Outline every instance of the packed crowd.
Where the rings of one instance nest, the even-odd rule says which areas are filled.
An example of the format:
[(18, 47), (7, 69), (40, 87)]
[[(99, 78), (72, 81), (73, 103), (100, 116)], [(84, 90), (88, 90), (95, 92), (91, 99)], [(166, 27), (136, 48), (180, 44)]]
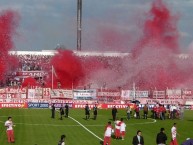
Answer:
[[(152, 113), (152, 114), (148, 116), (150, 117), (150, 116), (154, 119), (158, 119), (162, 120), (169, 119), (179, 119), (183, 120), (184, 116), (184, 112), (185, 108), (184, 105), (178, 104), (180, 105), (169, 105), (165, 106), (160, 104), (153, 105), (155, 106), (150, 110), (148, 106), (148, 104), (145, 104), (143, 108), (140, 108), (139, 105), (136, 105), (136, 107), (132, 109), (129, 105), (127, 108), (127, 119), (130, 119), (132, 115), (132, 112), (134, 112), (133, 116), (138, 119), (142, 118), (147, 119), (149, 111), (150, 112)], [(141, 117), (142, 116), (144, 117)]]
[(48, 70), (50, 69), (50, 60), (52, 56), (48, 55), (17, 55), (17, 57), (19, 60), (20, 66), (20, 70), (25, 71), (33, 71)]

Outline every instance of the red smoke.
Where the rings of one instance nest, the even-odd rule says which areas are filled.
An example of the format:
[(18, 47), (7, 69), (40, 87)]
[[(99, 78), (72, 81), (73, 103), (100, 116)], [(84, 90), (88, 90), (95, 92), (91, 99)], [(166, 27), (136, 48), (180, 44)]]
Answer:
[[(61, 87), (64, 88), (71, 88), (74, 86), (79, 86), (77, 85), (81, 82), (79, 81), (85, 81), (83, 80), (84, 76), (84, 73), (82, 69), (82, 66), (80, 58), (79, 58), (73, 54), (73, 52), (69, 50), (58, 50), (58, 53), (52, 58), (51, 62), (51, 66), (53, 66), (53, 74), (54, 78), (53, 83), (55, 89), (59, 83), (61, 83)], [(49, 77), (48, 85), (51, 87), (52, 83), (52, 72), (50, 72)]]
[(95, 84), (98, 87), (102, 87), (105, 83), (107, 88), (118, 88), (120, 87), (128, 89), (132, 89), (133, 82), (138, 89), (156, 89), (177, 88), (190, 87), (193, 82), (193, 62), (189, 59), (185, 60), (179, 59), (178, 54), (180, 53), (179, 46), (179, 33), (177, 27), (178, 15), (173, 15), (170, 10), (162, 0), (157, 0), (152, 3), (150, 10), (146, 16), (145, 14), (145, 19), (143, 27), (138, 28), (143, 30), (143, 34), (136, 43), (132, 42), (125, 38), (130, 38), (134, 33), (130, 34), (126, 34), (110, 28), (107, 30), (101, 29), (96, 32), (101, 32), (101, 40), (100, 44), (104, 44), (102, 48), (107, 48), (104, 50), (118, 50), (114, 48), (123, 48), (119, 42), (126, 44), (134, 44), (131, 52), (132, 56), (124, 57), (104, 57), (100, 56), (90, 57), (78, 57), (69, 51), (60, 51), (52, 60), (51, 65), (55, 67), (57, 81), (61, 82), (63, 87), (72, 88), (72, 82), (75, 87), (79, 85)]
[(25, 78), (22, 84), (22, 87), (26, 87), (37, 86), (38, 85), (36, 79), (35, 79), (31, 77), (27, 77), (29, 78)]
[(172, 14), (168, 7), (164, 4), (162, 0), (157, 0), (153, 2), (150, 10), (144, 23), (143, 31), (143, 35), (140, 39), (135, 48), (131, 51), (134, 57), (133, 59), (136, 71), (139, 72), (136, 77), (137, 86), (144, 88), (158, 88), (164, 89), (168, 87), (174, 87), (178, 84), (183, 82), (183, 78), (181, 75), (182, 73), (176, 61), (178, 52), (179, 54), (179, 33), (177, 28), (177, 24), (178, 16)]
[(102, 26), (104, 27), (100, 27), (98, 32), (99, 32), (98, 40), (97, 45), (97, 46), (102, 48), (98, 48), (102, 51), (117, 51), (122, 52), (128, 49), (128, 43), (130, 39), (130, 37), (128, 33), (122, 30), (120, 30), (115, 27), (111, 26), (112, 27), (106, 26), (108, 27)]
[(132, 52), (135, 55), (139, 55), (141, 52), (145, 47), (151, 47), (152, 51), (154, 49), (164, 49), (170, 52), (175, 53), (179, 53), (179, 43), (178, 45), (179, 39), (179, 33), (177, 27), (178, 16), (176, 15), (172, 15), (172, 14), (168, 7), (164, 4), (162, 0), (155, 0), (157, 1), (153, 2), (150, 10), (144, 23), (143, 32), (143, 36), (137, 44), (137, 47), (134, 48)]
[(18, 14), (12, 11), (3, 11), (0, 15), (0, 80), (4, 80), (5, 78), (5, 74), (9, 73), (9, 71), (13, 71), (13, 69), (18, 67), (17, 63), (18, 63), (17, 59), (14, 57), (8, 55), (8, 51), (9, 51), (14, 48), (13, 39), (13, 35), (16, 34), (16, 29), (18, 25)]

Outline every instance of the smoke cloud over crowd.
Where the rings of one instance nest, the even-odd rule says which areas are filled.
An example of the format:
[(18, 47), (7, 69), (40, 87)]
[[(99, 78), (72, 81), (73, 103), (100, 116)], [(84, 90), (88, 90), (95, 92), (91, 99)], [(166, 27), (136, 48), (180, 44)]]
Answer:
[[(180, 17), (176, 14), (161, 0), (157, 0), (152, 3), (149, 11), (144, 15), (142, 27), (138, 27), (144, 32), (137, 38), (139, 38), (132, 46), (132, 50), (127, 52), (132, 54), (127, 57), (119, 58), (87, 57), (81, 58), (69, 53), (69, 56), (65, 58), (60, 56), (67, 54), (65, 51), (61, 51), (56, 57), (58, 58), (53, 58), (54, 62), (53, 64), (57, 73), (62, 74), (62, 80), (66, 80), (66, 83), (69, 82), (69, 86), (73, 85), (71, 80), (75, 80), (80, 83), (77, 85), (92, 85), (100, 87), (105, 86), (108, 88), (132, 88), (133, 83), (135, 83), (136, 87), (140, 89), (160, 89), (184, 87), (190, 87), (193, 82), (192, 75), (193, 65), (190, 59), (186, 59), (186, 60), (179, 58), (180, 51), (179, 46), (179, 41), (180, 37), (177, 25)], [(105, 48), (109, 47), (111, 51), (118, 50), (120, 43), (120, 48), (122, 48), (121, 44), (128, 44), (133, 34), (124, 34), (115, 29), (105, 28), (99, 28), (101, 41), (98, 42)], [(79, 66), (75, 74), (73, 69), (66, 66), (75, 66), (74, 63), (73, 56)], [(69, 75), (68, 71), (75, 75)], [(70, 59), (66, 58), (70, 57)]]
[[(101, 34), (93, 37), (104, 51), (109, 51), (123, 52), (123, 50), (130, 55), (122, 57), (85, 56), (77, 56), (70, 50), (59, 49), (58, 53), (50, 60), (50, 67), (53, 66), (52, 72), (54, 72), (54, 75), (50, 72), (45, 84), (48, 86), (52, 86), (51, 78), (54, 77), (54, 87), (60, 84), (62, 88), (75, 88), (79, 86), (93, 87), (120, 88), (126, 88), (131, 89), (133, 84), (139, 89), (155, 89), (178, 88), (190, 88), (193, 83), (193, 64), (191, 60), (191, 56), (187, 59), (183, 59), (179, 58), (180, 53), (180, 46), (179, 42), (180, 38), (180, 34), (178, 28), (178, 20), (181, 18), (162, 0), (156, 0), (152, 2), (149, 10), (143, 14), (140, 21), (141, 25), (135, 25), (138, 26), (137, 31), (141, 30), (141, 33), (130, 33), (126, 31), (124, 32), (117, 27), (116, 29), (109, 26), (99, 27), (97, 31)], [(14, 48), (13, 39), (16, 33), (16, 29), (20, 20), (18, 13), (9, 10), (1, 12), (0, 17), (0, 75), (1, 81), (14, 67), (18, 67), (17, 59), (8, 55), (8, 52)], [(137, 40), (133, 41), (132, 37), (137, 37)], [(128, 44), (130, 48), (124, 47)], [(81, 51), (85, 51), (83, 47)]]
[(19, 21), (19, 16), (17, 12), (9, 10), (8, 10), (0, 13), (0, 80), (5, 80), (6, 75), (10, 73), (10, 71), (13, 71), (15, 67), (16, 69), (18, 66), (18, 62), (17, 58), (12, 56), (8, 55), (8, 51), (13, 50), (14, 46), (13, 40), (13, 36), (16, 35), (16, 28), (18, 27)]

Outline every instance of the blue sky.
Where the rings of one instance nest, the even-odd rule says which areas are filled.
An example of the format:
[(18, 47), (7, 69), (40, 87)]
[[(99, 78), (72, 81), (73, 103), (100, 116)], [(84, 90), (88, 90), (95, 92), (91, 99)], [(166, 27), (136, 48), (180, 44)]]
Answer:
[[(76, 50), (76, 38), (77, 0), (0, 0), (0, 11), (11, 9), (19, 12), (21, 18), (19, 28), (18, 26), (17, 31), (20, 35), (14, 38), (16, 50), (32, 50), (53, 49), (59, 44), (64, 45), (66, 48)], [(140, 18), (147, 12), (150, 7), (150, 5), (153, 0), (82, 0), (83, 4), (82, 25), (82, 48), (93, 50), (97, 49), (98, 45), (96, 45), (96, 35), (98, 31), (98, 26), (111, 26), (123, 32), (127, 31), (134, 34), (140, 29), (136, 27), (136, 18)], [(181, 49), (184, 51), (188, 49), (193, 48), (193, 0), (165, 0), (167, 3), (173, 14), (177, 14), (180, 15), (178, 26), (181, 35), (180, 41)]]

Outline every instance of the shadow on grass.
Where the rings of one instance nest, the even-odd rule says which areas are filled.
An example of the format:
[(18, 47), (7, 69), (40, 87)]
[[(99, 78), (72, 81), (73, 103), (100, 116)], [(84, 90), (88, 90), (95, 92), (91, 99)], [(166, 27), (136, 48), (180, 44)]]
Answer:
[(103, 141), (100, 141), (100, 144), (103, 145)]

